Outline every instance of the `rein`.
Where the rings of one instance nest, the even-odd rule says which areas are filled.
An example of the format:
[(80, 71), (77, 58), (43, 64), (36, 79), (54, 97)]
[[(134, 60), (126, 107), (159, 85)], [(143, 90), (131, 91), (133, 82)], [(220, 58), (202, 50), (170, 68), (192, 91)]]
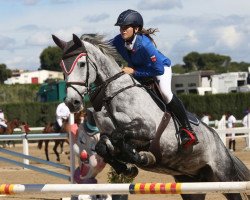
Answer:
[[(105, 96), (105, 90), (109, 83), (110, 83), (115, 80), (124, 75), (124, 72), (120, 72), (109, 78), (99, 85), (95, 87), (95, 88), (92, 92), (90, 87), (89, 86), (89, 72), (90, 66), (94, 68), (96, 72), (96, 73), (98, 77), (98, 69), (96, 65), (90, 58), (87, 53), (80, 53), (76, 58), (73, 63), (70, 69), (70, 70), (67, 71), (63, 61), (61, 62), (61, 66), (64, 72), (69, 75), (77, 64), (77, 62), (81, 57), (86, 56), (87, 71), (86, 74), (86, 81), (84, 82), (76, 81), (66, 82), (66, 88), (70, 87), (75, 90), (78, 93), (79, 97), (80, 95), (83, 99), (85, 94), (89, 94), (90, 98), (91, 103), (92, 102), (93, 106), (96, 111), (100, 111), (104, 103), (107, 104), (117, 95), (122, 92), (126, 90), (135, 86), (140, 86), (142, 85), (136, 83), (134, 79), (131, 77), (132, 82), (133, 80), (133, 84), (124, 88), (122, 88), (114, 93), (112, 96)], [(83, 94), (79, 92), (79, 90), (74, 86), (83, 86), (87, 88), (87, 92)]]
[(90, 100), (91, 101), (94, 108), (97, 112), (101, 110), (101, 109), (104, 104), (109, 105), (109, 104), (114, 97), (120, 93), (130, 88), (137, 86), (141, 86), (141, 85), (136, 83), (134, 79), (130, 76), (132, 81), (133, 81), (133, 84), (123, 88), (115, 92), (110, 96), (106, 96), (105, 93), (106, 87), (107, 89), (108, 84), (117, 79), (125, 74), (123, 71), (121, 71), (103, 82), (103, 83), (96, 87), (94, 91), (89, 92)]

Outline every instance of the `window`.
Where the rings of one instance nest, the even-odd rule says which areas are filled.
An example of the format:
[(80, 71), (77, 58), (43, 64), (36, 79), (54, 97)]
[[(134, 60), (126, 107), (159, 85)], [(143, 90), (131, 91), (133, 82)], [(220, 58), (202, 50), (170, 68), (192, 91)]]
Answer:
[(181, 94), (185, 93), (185, 90), (178, 90), (177, 89), (176, 94)]
[(190, 89), (189, 92), (191, 94), (197, 94), (197, 90), (195, 89)]
[(174, 85), (176, 86), (174, 87), (178, 88), (179, 87), (183, 87), (183, 84), (179, 83)]
[(191, 87), (195, 87), (196, 85), (196, 83), (189, 83), (188, 86)]
[(242, 86), (245, 85), (245, 80), (238, 80), (237, 83), (238, 86)]

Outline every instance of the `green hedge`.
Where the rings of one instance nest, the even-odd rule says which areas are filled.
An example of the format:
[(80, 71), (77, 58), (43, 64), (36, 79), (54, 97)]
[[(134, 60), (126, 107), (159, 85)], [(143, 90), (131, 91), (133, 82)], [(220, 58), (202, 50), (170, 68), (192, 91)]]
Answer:
[(23, 103), (20, 103), (2, 104), (1, 107), (4, 111), (5, 117), (9, 120), (18, 117), (20, 120), (28, 122), (29, 125), (34, 127), (39, 126), (43, 126), (48, 122), (54, 122), (55, 120), (55, 112), (56, 108), (59, 103), (59, 102), (42, 103), (38, 102), (33, 102), (25, 103), (27, 102)]
[(32, 102), (36, 101), (37, 93), (39, 89), (40, 85), (32, 84), (18, 84), (12, 85), (0, 84), (0, 105), (5, 104), (3, 103), (8, 103), (27, 102)]
[(232, 112), (232, 113), (236, 118), (237, 119), (242, 119), (244, 115), (244, 111), (248, 107), (250, 107), (250, 93), (228, 93), (230, 94), (225, 94), (207, 95), (203, 96), (193, 95), (179, 95), (180, 98), (183, 102), (187, 109), (191, 112), (195, 113), (199, 116), (202, 116), (202, 113), (209, 113), (212, 117), (214, 119), (220, 119), (222, 115), (223, 114), (228, 111)]
[[(192, 95), (178, 95), (184, 104), (189, 111), (194, 113), (200, 117), (204, 113), (209, 113), (213, 119), (220, 119), (223, 113), (230, 111), (234, 114), (237, 119), (242, 119), (244, 115), (243, 113), (246, 108), (250, 106), (250, 93), (231, 93), (229, 94), (205, 95), (206, 96)], [(26, 121), (32, 126), (43, 126), (47, 122), (55, 122), (55, 111), (57, 106), (60, 102), (41, 103), (39, 102), (24, 102), (22, 103), (17, 103), (1, 104), (1, 109), (3, 107), (6, 118), (10, 120), (18, 116), (22, 121)]]

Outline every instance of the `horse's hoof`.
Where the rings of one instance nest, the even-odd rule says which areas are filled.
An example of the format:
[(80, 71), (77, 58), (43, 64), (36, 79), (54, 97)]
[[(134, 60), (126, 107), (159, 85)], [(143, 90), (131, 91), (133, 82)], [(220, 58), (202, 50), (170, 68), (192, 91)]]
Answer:
[(130, 166), (126, 169), (127, 170), (123, 172), (123, 175), (129, 178), (135, 178), (138, 174), (139, 172), (137, 167), (135, 166)]
[(144, 166), (148, 166), (153, 165), (156, 163), (156, 159), (154, 155), (150, 152), (145, 151), (141, 151), (140, 153), (139, 151), (140, 158), (141, 156), (141, 161), (140, 165)]

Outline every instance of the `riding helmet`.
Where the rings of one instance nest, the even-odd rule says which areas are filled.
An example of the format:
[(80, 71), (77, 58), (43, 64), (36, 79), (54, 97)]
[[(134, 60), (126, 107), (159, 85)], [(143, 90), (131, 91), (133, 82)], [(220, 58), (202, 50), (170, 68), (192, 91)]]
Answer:
[(143, 19), (140, 13), (134, 10), (129, 9), (125, 11), (124, 11), (119, 15), (116, 23), (115, 26), (122, 26), (131, 25), (133, 26), (142, 28), (143, 26)]

